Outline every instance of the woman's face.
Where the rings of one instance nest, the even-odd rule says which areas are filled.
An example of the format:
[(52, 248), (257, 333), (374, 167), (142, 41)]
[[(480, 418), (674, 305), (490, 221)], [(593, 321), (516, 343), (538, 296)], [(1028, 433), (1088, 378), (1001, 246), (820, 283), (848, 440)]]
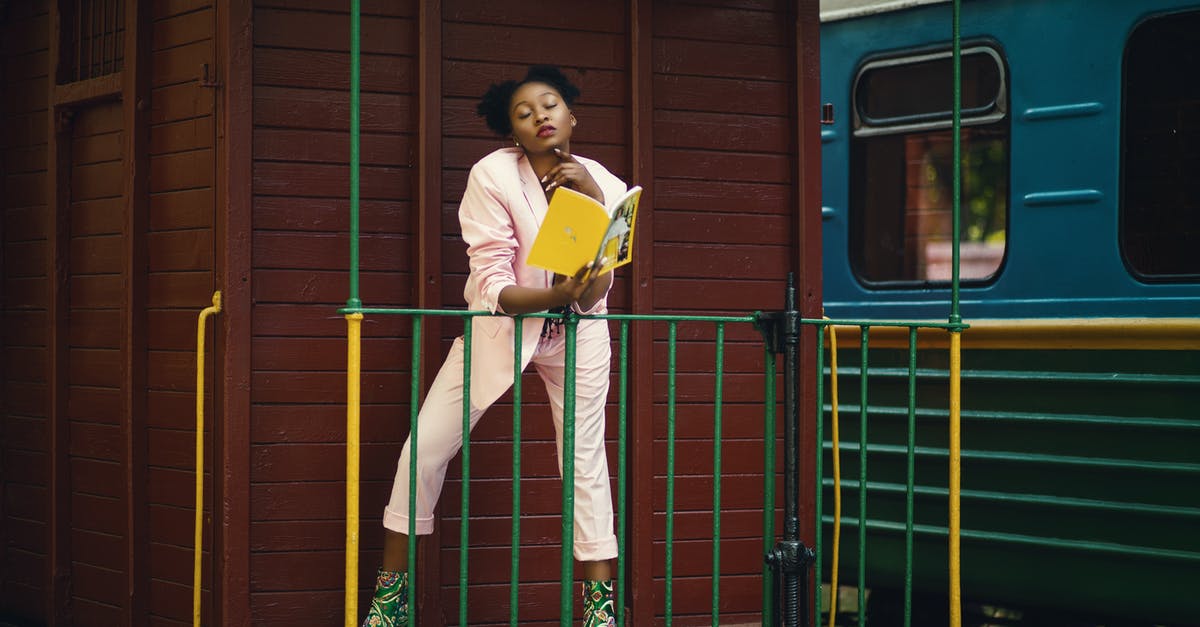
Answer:
[(550, 153), (555, 147), (569, 152), (569, 144), (575, 119), (567, 105), (557, 90), (548, 84), (537, 82), (532, 82), (521, 85), (514, 93), (509, 111), (513, 138), (528, 152), (533, 154)]

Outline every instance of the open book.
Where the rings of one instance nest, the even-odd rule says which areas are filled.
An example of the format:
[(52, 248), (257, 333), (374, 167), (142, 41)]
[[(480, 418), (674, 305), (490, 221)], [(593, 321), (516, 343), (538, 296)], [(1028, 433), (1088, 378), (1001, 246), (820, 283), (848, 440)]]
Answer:
[[(558, 188), (552, 196), (547, 213), (527, 259), (528, 264), (571, 277), (591, 261), (596, 276), (612, 270), (631, 261), (636, 212), (642, 190), (641, 186), (634, 186), (616, 200), (606, 209), (601, 203), (586, 195), (568, 188)], [(599, 263), (606, 257), (607, 261), (602, 268)]]

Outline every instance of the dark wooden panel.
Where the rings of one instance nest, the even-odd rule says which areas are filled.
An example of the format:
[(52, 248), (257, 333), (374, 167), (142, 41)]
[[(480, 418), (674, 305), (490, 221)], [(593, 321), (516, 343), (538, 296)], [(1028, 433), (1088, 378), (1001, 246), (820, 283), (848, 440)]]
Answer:
[[(756, 114), (772, 116), (789, 116), (790, 83), (747, 79), (739, 77), (727, 78), (704, 76), (684, 76), (659, 74), (654, 77), (654, 100), (659, 110), (682, 110), (739, 113), (745, 110), (746, 102), (753, 102)], [(718, 97), (732, 92), (740, 95), (737, 99)]]
[(197, 89), (195, 83), (188, 82), (179, 85), (162, 87), (152, 91), (151, 109), (148, 118), (150, 124), (154, 125), (211, 115), (213, 111), (213, 99), (207, 91)]
[(195, 229), (191, 230), (150, 233), (147, 237), (149, 270), (153, 272), (166, 271), (205, 270), (213, 267), (213, 256), (214, 248), (212, 231), (208, 229)]
[[(779, 240), (787, 236), (786, 230), (792, 222), (786, 216), (756, 213), (743, 214), (723, 213), (703, 213), (691, 211), (675, 211), (659, 209), (653, 216), (655, 232), (664, 234), (663, 239), (675, 239), (718, 244), (740, 244), (751, 245), (766, 241)], [(787, 239), (779, 243), (788, 244)]]
[(201, 66), (207, 63), (212, 68), (214, 61), (212, 40), (203, 40), (181, 46), (155, 52), (152, 56), (150, 77), (154, 88), (196, 81), (201, 77)]
[(72, 385), (104, 386), (116, 388), (121, 384), (121, 354), (119, 350), (111, 349), (93, 349), (71, 348), (69, 354), (68, 376)]
[(5, 148), (3, 152), (3, 163), (4, 171), (8, 173), (24, 173), (44, 171), (47, 157), (45, 144), (34, 146), (21, 146)]
[[(287, 163), (256, 162), (254, 166), (254, 194), (301, 196), (342, 197), (348, 194), (349, 168), (345, 166)], [(362, 198), (386, 199), (411, 198), (411, 175), (407, 168), (395, 167), (361, 167), (360, 191)]]
[(45, 222), (42, 210), (33, 208), (7, 208), (3, 213), (3, 227), (7, 242), (27, 241), (45, 238)]
[(787, 118), (761, 115), (750, 106), (751, 110), (732, 113), (714, 113), (683, 111), (660, 111), (656, 113), (654, 131), (658, 146), (674, 148), (696, 148), (714, 150), (750, 150), (769, 153), (788, 153), (790, 141), (787, 131), (790, 125)]
[[(291, 269), (304, 268), (317, 270), (330, 269), (347, 269), (349, 260), (349, 235), (335, 234), (281, 233), (258, 232), (255, 238), (254, 252), (257, 268), (282, 268)], [(411, 239), (404, 236), (382, 235), (362, 235), (360, 239), (360, 269), (367, 271), (394, 271), (406, 266), (410, 257)]]
[(583, 32), (592, 31), (612, 33), (624, 33), (626, 17), (625, 5), (612, 3), (599, 6), (586, 0), (573, 0), (557, 3), (553, 11), (535, 3), (481, 3), (468, 0), (447, 0), (442, 9), (444, 19), (449, 22), (467, 22), (483, 24), (502, 24), (508, 26), (522, 26)]
[(24, 242), (5, 242), (3, 253), (3, 266), (6, 276), (13, 277), (44, 277), (45, 273), (47, 244), (45, 240), (33, 240)]
[[(256, 481), (271, 482), (316, 481), (336, 481), (345, 477), (345, 444), (303, 444), (259, 445), (251, 447), (251, 461)], [(365, 477), (389, 478), (394, 475), (400, 448), (391, 443), (381, 444), (366, 442), (362, 445), (361, 472)]]
[[(348, 133), (349, 123), (349, 101), (346, 91), (323, 91), (316, 89), (297, 89), (281, 87), (255, 87), (254, 126), (339, 130)], [(361, 99), (360, 127), (363, 133), (380, 132), (398, 133), (411, 131), (407, 123), (415, 109), (412, 96), (404, 94), (385, 94), (363, 93)]]
[(159, 155), (198, 148), (212, 148), (214, 140), (213, 118), (209, 116), (200, 117), (164, 123), (150, 128), (149, 149), (151, 155)]
[[(338, 0), (258, 0), (254, 5), (262, 7), (275, 7), (299, 10), (319, 11), (326, 13), (342, 13), (347, 11), (347, 6), (345, 2)], [(400, 2), (393, 0), (365, 0), (360, 4), (363, 16), (376, 15), (403, 17), (414, 17), (417, 12), (417, 3), (411, 0)]]
[[(254, 135), (254, 149), (256, 158), (263, 160), (290, 161), (345, 164), (349, 162), (349, 145), (346, 132), (334, 131), (321, 132), (310, 130), (257, 129)], [(412, 166), (414, 161), (412, 138), (406, 135), (368, 133), (361, 136), (360, 153), (361, 164), (371, 166)]]
[(123, 266), (123, 259), (125, 239), (122, 235), (107, 235), (88, 237), (72, 237), (70, 243), (70, 262), (73, 274), (119, 274)]
[(14, 482), (6, 486), (6, 490), (3, 496), (5, 512), (10, 516), (41, 521), (47, 519), (47, 493), (44, 487), (18, 483)]
[[(252, 378), (252, 400), (256, 403), (292, 402), (305, 403), (316, 403), (343, 396), (345, 391), (345, 372), (301, 372), (275, 371), (271, 372), (255, 372)], [(405, 402), (408, 398), (407, 377), (398, 373), (382, 372), (367, 372), (362, 375), (361, 398), (363, 403), (386, 403), (393, 404)]]
[(720, 245), (702, 245), (695, 243), (657, 244), (654, 265), (655, 276), (666, 278), (740, 279), (749, 277), (766, 278), (777, 273), (777, 269), (787, 265), (789, 249), (780, 246)]
[[(260, 196), (255, 199), (255, 219), (257, 227), (264, 230), (317, 231), (349, 231), (349, 201), (345, 198), (303, 198)], [(411, 204), (408, 200), (367, 200), (360, 202), (360, 230), (361, 234), (380, 233), (405, 233), (409, 231)]]
[[(179, 507), (189, 509), (194, 513), (195, 477), (193, 454), (193, 468), (180, 468), (176, 469), (151, 467), (147, 473), (148, 480), (147, 503)], [(212, 503), (213, 471), (212, 449), (206, 449), (204, 488), (204, 504)], [(186, 571), (189, 583), (191, 572), (191, 551), (189, 548)], [(206, 436), (206, 443), (211, 442), (211, 436)], [(210, 507), (206, 505), (205, 511), (211, 513)], [(192, 430), (192, 438), (194, 447), (194, 430)]]
[(713, 77), (768, 80), (785, 82), (790, 78), (789, 73), (791, 66), (788, 48), (742, 43), (730, 43), (656, 38), (654, 42), (654, 71), (661, 73), (698, 75)]
[[(316, 591), (252, 593), (251, 617), (255, 624), (302, 624), (310, 621), (314, 624), (335, 625), (343, 621), (344, 593), (341, 589)], [(359, 599), (364, 602), (364, 610), (358, 614), (365, 613), (365, 603), (369, 602), (372, 590), (364, 589), (359, 592)], [(338, 572), (344, 572), (344, 567), (340, 567)]]
[(72, 168), (71, 179), (72, 192), (71, 198), (74, 203), (84, 200), (110, 198), (118, 196), (122, 193), (122, 171), (120, 162), (107, 162), (96, 164), (84, 165)]
[[(256, 48), (254, 81), (256, 86), (302, 87), (336, 91), (344, 98), (348, 98), (349, 82), (349, 57), (347, 53)], [(412, 93), (412, 83), (416, 75), (415, 61), (412, 57), (366, 54), (361, 57), (361, 89), (365, 92), (395, 94)]]
[(116, 460), (121, 457), (123, 450), (120, 425), (114, 421), (107, 424), (101, 424), (94, 422), (82, 422), (93, 418), (107, 422), (106, 416), (85, 415), (73, 417), (69, 427), (69, 439), (70, 443), (69, 454), (74, 457), (83, 457), (100, 460)]
[(5, 442), (12, 449), (39, 452), (46, 451), (46, 420), (42, 417), (21, 415), (29, 409), (37, 410), (42, 408), (36, 406), (39, 392), (44, 395), (44, 384), (6, 383), (6, 398), (12, 400), (8, 405), (9, 414), (6, 419), (6, 429)]
[(195, 350), (197, 318), (199, 313), (193, 309), (168, 309), (164, 310), (156, 309), (147, 312), (147, 327), (144, 331), (147, 336), (147, 349), (152, 350)]
[(717, 152), (660, 148), (655, 151), (656, 171), (660, 177), (709, 180), (784, 183), (789, 181), (791, 160), (787, 155), (779, 155), (739, 152)]
[(653, 28), (656, 37), (665, 37), (730, 42), (752, 42), (763, 45), (788, 46), (794, 23), (777, 13), (720, 7), (706, 7), (677, 3), (672, 3), (655, 12)]
[[(15, 443), (10, 443), (6, 449), (3, 464), (3, 470), (7, 482), (44, 486), (45, 479), (43, 469), (46, 462), (44, 453), (35, 451), (23, 450)], [(39, 536), (36, 544), (20, 544), (26, 548), (40, 547), (45, 540), (44, 536)], [(22, 420), (15, 417), (6, 417), (6, 421), (18, 422)], [(41, 525), (40, 521), (27, 521), (31, 524)]]
[(657, 282), (655, 305), (660, 311), (711, 311), (714, 303), (738, 303), (738, 310), (745, 311), (782, 309), (783, 304), (783, 295), (777, 281), (734, 281), (718, 284), (687, 279), (664, 279)]
[(159, 0), (151, 4), (152, 8), (152, 16), (155, 21), (166, 19), (178, 15), (198, 10), (212, 5), (212, 0)]
[[(277, 443), (346, 442), (346, 414), (344, 406), (322, 403), (317, 404), (262, 405), (256, 408), (255, 420), (251, 428), (251, 443)], [(402, 444), (402, 440), (407, 434), (409, 408), (407, 404), (375, 404), (362, 407), (360, 433), (363, 442)]]
[(159, 230), (197, 228), (213, 228), (213, 191), (211, 187), (153, 194), (150, 198), (149, 219), (150, 230)]
[(116, 425), (122, 413), (122, 402), (120, 390), (114, 387), (103, 387), (84, 385), (73, 385), (68, 387), (66, 394), (67, 401), (66, 410), (68, 416)]
[(122, 232), (124, 220), (124, 201), (119, 195), (109, 198), (88, 200), (83, 202), (75, 202), (70, 205), (69, 215), (71, 234), (75, 236), (118, 234)]
[[(149, 504), (148, 509), (149, 522), (148, 526), (156, 541), (173, 544), (180, 546), (192, 546), (194, 535), (194, 510), (190, 508), (182, 508)], [(207, 546), (212, 546), (211, 538), (206, 527), (204, 542)]]
[(213, 160), (215, 156), (211, 150), (196, 151), (155, 156), (150, 159), (150, 192), (159, 192), (212, 186), (214, 174)]
[[(254, 12), (256, 46), (344, 52), (349, 52), (350, 21), (348, 13), (320, 13), (309, 11), (288, 11), (260, 8)], [(408, 18), (364, 15), (361, 20), (361, 49), (364, 54), (383, 55), (403, 55), (412, 56), (416, 54), (415, 20)]]
[(21, 174), (13, 173), (6, 176), (6, 206), (12, 208), (45, 206), (46, 200), (45, 185), (47, 178), (44, 171)]
[(190, 351), (162, 351), (154, 350), (148, 351), (147, 357), (150, 367), (147, 379), (148, 389), (184, 391), (188, 390), (195, 391), (195, 354), (194, 349)]
[(174, 307), (187, 307), (197, 311), (201, 308), (210, 304), (213, 288), (213, 279), (210, 272), (187, 272), (181, 273), (172, 272), (151, 274), (148, 281), (147, 306), (151, 308)]
[[(286, 338), (255, 338), (252, 348), (252, 369), (257, 371), (268, 370), (326, 370), (343, 368), (346, 360), (346, 341), (341, 338), (308, 338), (301, 340)], [(362, 343), (362, 367), (364, 371), (383, 370), (407, 370), (411, 353), (411, 342), (408, 337), (398, 338), (365, 338)]]
[(156, 51), (179, 46), (212, 38), (215, 24), (213, 12), (210, 6), (205, 6), (200, 10), (155, 20), (152, 30), (151, 48)]
[(504, 59), (510, 63), (536, 64), (554, 58), (562, 65), (577, 68), (618, 69), (624, 67), (626, 60), (625, 35), (562, 30), (548, 30), (496, 24), (481, 25), (446, 22), (443, 26), (443, 43), (445, 59)]
[(100, 134), (77, 138), (72, 141), (70, 148), (73, 162), (77, 165), (115, 161), (120, 159), (123, 138), (121, 132), (109, 132), (111, 133)]
[(74, 492), (71, 496), (71, 524), (74, 529), (83, 529), (118, 536), (124, 531), (124, 515), (122, 502), (118, 500)]
[[(79, 492), (112, 498), (119, 498), (124, 488), (123, 479), (123, 469), (121, 465), (108, 459), (97, 459), (97, 457), (107, 457), (107, 455), (93, 455), (81, 458), (78, 454), (69, 462), (73, 488)], [(76, 549), (75, 556), (83, 561), (91, 561)], [(92, 561), (92, 563), (116, 563), (120, 560), (115, 554), (112, 562)], [(84, 430), (73, 430), (72, 437), (78, 434), (85, 438)], [(82, 444), (78, 450), (84, 450)], [(108, 435), (103, 434), (102, 439)]]
[[(253, 327), (252, 332), (255, 337), (272, 336), (291, 336), (346, 337), (346, 322), (344, 317), (325, 305), (283, 304), (256, 305), (252, 323)], [(396, 316), (380, 316), (371, 318), (372, 324), (363, 324), (363, 337), (393, 337), (405, 332), (408, 324)]]
[(157, 390), (148, 390), (147, 395), (147, 423), (148, 427), (167, 428), (185, 430), (190, 428), (194, 429), (195, 417), (194, 393)]
[[(147, 429), (149, 446), (148, 465), (154, 467), (170, 468), (186, 470), (194, 469), (195, 463), (195, 444), (194, 415), (191, 429), (177, 430), (153, 428)], [(211, 449), (211, 433), (206, 433), (206, 448)], [(188, 523), (189, 528), (193, 527), (193, 523)]]
[(4, 289), (8, 306), (14, 309), (44, 309), (47, 302), (47, 286), (44, 277), (18, 279), (10, 278), (5, 280)]
[[(346, 272), (301, 270), (259, 270), (254, 273), (254, 295), (256, 302), (264, 303), (297, 302), (342, 305), (348, 297), (347, 276)], [(412, 276), (405, 272), (384, 272), (368, 271), (360, 273), (360, 296), (366, 306), (397, 305), (406, 305), (411, 303)]]

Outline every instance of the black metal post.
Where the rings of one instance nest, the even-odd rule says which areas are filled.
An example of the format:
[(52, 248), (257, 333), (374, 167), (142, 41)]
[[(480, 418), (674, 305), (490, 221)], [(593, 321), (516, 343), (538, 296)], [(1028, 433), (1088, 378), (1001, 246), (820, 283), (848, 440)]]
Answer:
[(761, 314), (760, 328), (773, 351), (783, 353), (785, 357), (784, 381), (785, 453), (784, 485), (785, 503), (783, 539), (764, 557), (776, 573), (776, 580), (780, 582), (779, 596), (781, 624), (788, 627), (808, 625), (807, 570), (813, 559), (813, 552), (800, 540), (798, 491), (799, 483), (799, 451), (798, 438), (800, 418), (799, 407), (799, 361), (800, 313), (796, 308), (795, 275), (789, 272), (784, 311), (780, 313)]

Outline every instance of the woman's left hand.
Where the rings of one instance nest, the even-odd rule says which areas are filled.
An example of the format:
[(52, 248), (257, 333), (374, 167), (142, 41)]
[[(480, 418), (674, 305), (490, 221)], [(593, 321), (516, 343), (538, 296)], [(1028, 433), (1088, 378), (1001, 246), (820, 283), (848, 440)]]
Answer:
[(550, 169), (541, 181), (547, 194), (557, 187), (566, 186), (591, 197), (602, 203), (604, 199), (602, 191), (585, 166), (577, 161), (572, 155), (561, 149), (555, 147), (554, 151), (560, 160), (559, 164)]

